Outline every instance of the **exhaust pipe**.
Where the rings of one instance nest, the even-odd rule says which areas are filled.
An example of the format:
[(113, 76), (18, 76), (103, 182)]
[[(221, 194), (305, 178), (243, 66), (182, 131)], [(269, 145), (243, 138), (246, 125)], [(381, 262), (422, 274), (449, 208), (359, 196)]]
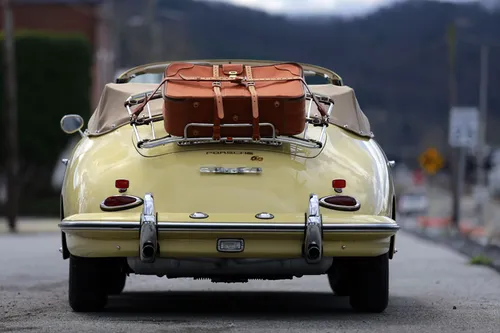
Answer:
[(307, 263), (311, 264), (320, 262), (322, 258), (323, 247), (322, 234), (322, 220), (321, 216), (319, 212), (319, 201), (317, 195), (311, 193), (309, 201), (309, 210), (306, 214), (306, 221), (304, 243), (304, 256)]
[(143, 244), (142, 250), (142, 254), (141, 259), (143, 262), (148, 261), (153, 262), (155, 257), (156, 251), (154, 244), (151, 242), (147, 242)]
[(158, 248), (157, 223), (156, 214), (154, 208), (154, 199), (152, 193), (146, 193), (144, 200), (143, 212), (141, 215), (140, 242), (140, 260), (145, 263), (153, 263), (155, 260)]
[(317, 244), (313, 243), (314, 244), (310, 244), (308, 249), (306, 251), (306, 256), (309, 262), (314, 262), (319, 260), (321, 255), (321, 250), (319, 246)]

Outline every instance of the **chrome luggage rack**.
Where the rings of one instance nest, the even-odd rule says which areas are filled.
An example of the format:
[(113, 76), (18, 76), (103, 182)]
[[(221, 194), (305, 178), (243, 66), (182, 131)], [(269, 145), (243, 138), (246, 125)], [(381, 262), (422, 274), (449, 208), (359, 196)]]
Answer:
[[(163, 145), (174, 143), (181, 146), (201, 144), (218, 143), (224, 143), (229, 144), (238, 143), (249, 144), (247, 143), (274, 146), (279, 146), (284, 143), (288, 143), (307, 148), (323, 148), (323, 140), (328, 124), (324, 124), (319, 117), (311, 117), (311, 109), (313, 104), (311, 94), (307, 93), (306, 100), (310, 101), (307, 112), (306, 120), (306, 124), (310, 124), (316, 127), (322, 127), (321, 133), (319, 139), (315, 140), (307, 137), (308, 126), (306, 125), (303, 135), (297, 136), (282, 136), (276, 135), (276, 131), (274, 125), (270, 123), (259, 123), (260, 127), (268, 126), (272, 128), (272, 135), (267, 137), (262, 137), (258, 140), (254, 140), (250, 137), (221, 137), (220, 140), (215, 140), (211, 137), (188, 137), (188, 127), (213, 127), (213, 123), (189, 123), (184, 127), (184, 136), (177, 136), (167, 135), (163, 137), (157, 137), (154, 127), (154, 122), (163, 120), (163, 114), (153, 116), (150, 108), (149, 101), (145, 106), (145, 111), (143, 115), (130, 123), (133, 128), (137, 141), (137, 148), (151, 148)], [(130, 116), (134, 113), (131, 107), (143, 103), (145, 99), (152, 95), (152, 91), (132, 95), (128, 97), (124, 104)], [(318, 94), (314, 94), (318, 101), (328, 106), (327, 116), (330, 117), (333, 110), (334, 102), (329, 96)], [(151, 138), (141, 138), (137, 126), (151, 125)], [(252, 127), (253, 125), (249, 123), (242, 123), (240, 124), (221, 124), (220, 128), (229, 127)], [(160, 90), (150, 98), (150, 101), (157, 99), (162, 98), (162, 94)]]

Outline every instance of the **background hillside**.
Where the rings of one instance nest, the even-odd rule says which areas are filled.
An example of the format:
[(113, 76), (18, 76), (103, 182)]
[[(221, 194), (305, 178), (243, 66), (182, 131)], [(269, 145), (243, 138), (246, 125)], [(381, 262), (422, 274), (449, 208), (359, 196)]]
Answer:
[[(263, 12), (225, 4), (188, 0), (172, 0), (160, 2), (157, 14), (158, 29), (152, 31), (150, 24), (143, 24), (152, 17), (147, 8), (132, 0), (125, 0), (117, 13), (121, 18), (118, 28), (120, 57), (118, 66), (127, 67), (150, 61), (195, 58), (264, 58), (276, 60), (291, 60), (312, 63), (332, 68), (344, 78), (345, 83), (356, 90), (361, 106), (372, 122), (377, 138), (389, 154), (404, 157), (414, 161), (420, 151), (432, 145), (447, 153), (447, 134), (449, 101), (447, 27), (455, 18), (466, 24), (457, 31), (457, 60), (458, 104), (477, 105), (479, 98), (479, 41), (500, 41), (500, 13), (490, 12), (476, 4), (456, 4), (426, 1), (410, 1), (381, 9), (370, 15), (349, 20), (336, 17), (307, 18), (295, 19), (270, 15)], [(490, 144), (500, 144), (500, 133), (495, 129), (500, 127), (500, 46), (490, 52), (488, 140)], [(150, 40), (157, 32), (157, 43), (152, 46)]]

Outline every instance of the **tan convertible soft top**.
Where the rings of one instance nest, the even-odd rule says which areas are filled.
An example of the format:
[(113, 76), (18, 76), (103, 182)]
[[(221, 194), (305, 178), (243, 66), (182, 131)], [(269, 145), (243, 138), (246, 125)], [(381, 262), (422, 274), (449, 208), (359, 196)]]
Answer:
[[(98, 105), (95, 111), (89, 120), (88, 131), (88, 136), (99, 136), (110, 132), (117, 128), (129, 123), (129, 115), (124, 105), (124, 103), (130, 95), (138, 94), (154, 90), (158, 85), (154, 83), (124, 83), (120, 84), (110, 83), (105, 86)], [(353, 89), (347, 86), (338, 86), (330, 84), (325, 84), (321, 85), (309, 85), (312, 92), (330, 96), (335, 102), (334, 108), (330, 118), (330, 122), (363, 137), (373, 137), (369, 121), (360, 108)], [(150, 102), (152, 115), (157, 115), (162, 113), (162, 100), (158, 99)], [(316, 106), (313, 104), (313, 112), (318, 112)], [(143, 113), (147, 112), (146, 108)]]

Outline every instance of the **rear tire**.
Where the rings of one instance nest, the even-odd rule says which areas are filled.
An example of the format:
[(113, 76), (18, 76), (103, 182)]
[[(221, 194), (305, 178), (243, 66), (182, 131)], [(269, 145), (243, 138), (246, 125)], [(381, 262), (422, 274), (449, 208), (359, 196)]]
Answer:
[(350, 291), (349, 266), (348, 267), (349, 261), (344, 258), (335, 258), (331, 269), (327, 273), (329, 284), (332, 290), (336, 296), (344, 297), (350, 295)]
[(351, 285), (350, 306), (356, 311), (378, 313), (382, 312), (388, 307), (389, 293), (389, 259), (387, 253), (378, 257), (353, 259), (351, 263)]
[(86, 258), (70, 255), (69, 262), (69, 303), (74, 312), (95, 312), (100, 311), (106, 306), (107, 300), (107, 294), (105, 282), (105, 266), (103, 260), (98, 258)]
[(126, 284), (126, 279), (127, 277), (125, 272), (124, 272), (119, 268), (110, 272), (108, 277), (106, 277), (108, 282), (107, 289), (107, 291), (108, 295), (118, 295), (122, 293)]

